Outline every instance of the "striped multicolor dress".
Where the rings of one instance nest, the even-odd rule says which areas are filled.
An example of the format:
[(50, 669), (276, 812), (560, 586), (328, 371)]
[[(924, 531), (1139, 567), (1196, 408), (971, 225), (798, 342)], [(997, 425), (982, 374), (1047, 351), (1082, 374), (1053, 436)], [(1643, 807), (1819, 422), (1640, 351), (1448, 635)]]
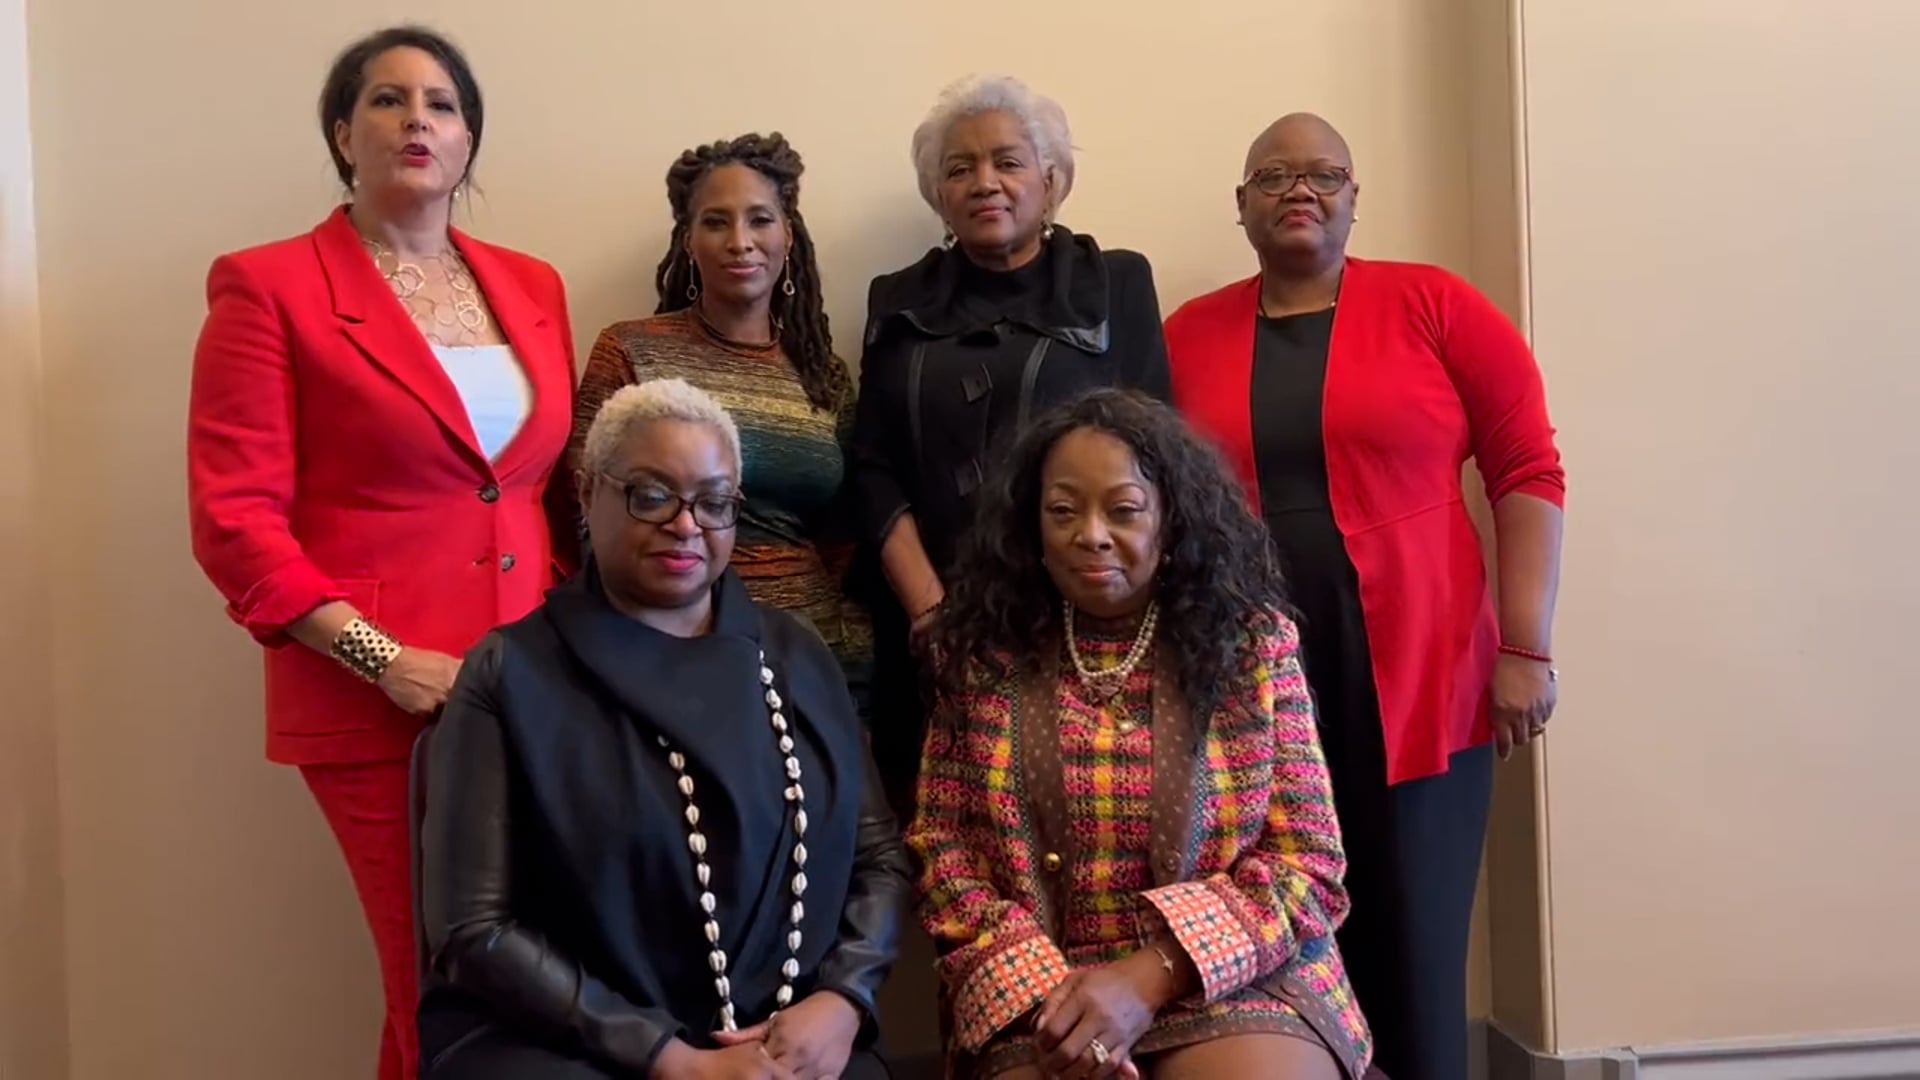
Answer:
[(844, 468), (842, 446), (852, 420), (851, 399), (832, 410), (815, 409), (779, 344), (749, 346), (713, 334), (689, 309), (610, 325), (598, 336), (576, 395), (574, 431), (567, 460), (577, 463), (586, 433), (603, 402), (622, 386), (659, 378), (681, 378), (707, 392), (733, 415), (742, 441), (744, 505), (731, 562), (755, 602), (802, 616), (821, 634), (855, 686), (865, 681), (872, 655), (871, 628), (863, 610), (847, 600), (842, 585), (852, 550), (851, 539), (834, 522)]
[[(1370, 1056), (1369, 1033), (1347, 982), (1332, 934), (1345, 915), (1344, 856), (1291, 623), (1277, 630), (1250, 636), (1240, 690), (1217, 710), (1199, 747), (1165, 671), (1153, 672), (1157, 646), (1111, 702), (1092, 692), (1062, 659), (1026, 683), (981, 673), (972, 691), (949, 703), (932, 726), (924, 757), (919, 807), (907, 841), (923, 861), (923, 920), (939, 948), (956, 1075), (988, 1076), (1034, 1059), (1031, 1039), (1020, 1020), (1072, 969), (1110, 962), (1169, 935), (1188, 953), (1202, 977), (1203, 992), (1162, 1011), (1132, 1050), (1142, 1056), (1232, 1034), (1281, 1033), (1325, 1045), (1352, 1077), (1364, 1074)], [(1090, 667), (1114, 666), (1133, 641), (1083, 632), (1077, 644)]]

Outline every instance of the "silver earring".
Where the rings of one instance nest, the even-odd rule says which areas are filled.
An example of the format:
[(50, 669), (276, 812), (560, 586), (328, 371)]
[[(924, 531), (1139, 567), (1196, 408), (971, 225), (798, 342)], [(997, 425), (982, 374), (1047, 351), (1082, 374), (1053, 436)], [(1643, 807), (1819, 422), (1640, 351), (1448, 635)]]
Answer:
[(957, 243), (957, 236), (951, 228), (946, 226), (941, 243), (943, 248), (951, 249)]
[(1041, 235), (1043, 240), (1051, 240), (1055, 232), (1055, 225), (1049, 220), (1044, 224)]

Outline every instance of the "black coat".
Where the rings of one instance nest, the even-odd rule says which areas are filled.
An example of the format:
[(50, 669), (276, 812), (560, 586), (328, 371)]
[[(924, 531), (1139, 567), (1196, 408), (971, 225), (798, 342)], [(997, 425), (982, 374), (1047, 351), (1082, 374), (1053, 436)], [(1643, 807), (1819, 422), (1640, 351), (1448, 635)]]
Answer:
[(1129, 250), (1101, 251), (1091, 237), (1057, 228), (1037, 259), (1016, 271), (999, 273), (978, 269), (959, 249), (935, 250), (905, 270), (878, 278), (871, 287), (849, 482), (860, 525), (869, 544), (880, 545), (902, 512), (912, 511), (935, 571), (948, 572), (959, 538), (971, 523), (973, 499), (985, 476), (1026, 421), (1093, 388), (1136, 388), (1164, 401), (1170, 397), (1170, 376), (1156, 293), (1148, 260)]
[(686, 756), (695, 787), (738, 1021), (744, 1028), (770, 1014), (787, 950), (793, 832), (784, 768), (758, 673), (763, 649), (795, 738), (808, 816), (808, 878), (797, 999), (818, 988), (842, 993), (867, 1017), (861, 1044), (872, 1043), (873, 997), (893, 962), (909, 889), (909, 863), (879, 786), (841, 673), (825, 644), (796, 617), (755, 605), (731, 570), (716, 585), (714, 624), (708, 636), (682, 640), (652, 629), (612, 609), (592, 568), (552, 592), (540, 610), (487, 636), (469, 655), (431, 742), (422, 848), (423, 904), (433, 968), (420, 1009), (424, 1061), (484, 1023), (503, 1027), (626, 1075), (645, 1075), (669, 1038), (706, 1046), (720, 1015), (680, 790), (658, 738), (664, 734)]

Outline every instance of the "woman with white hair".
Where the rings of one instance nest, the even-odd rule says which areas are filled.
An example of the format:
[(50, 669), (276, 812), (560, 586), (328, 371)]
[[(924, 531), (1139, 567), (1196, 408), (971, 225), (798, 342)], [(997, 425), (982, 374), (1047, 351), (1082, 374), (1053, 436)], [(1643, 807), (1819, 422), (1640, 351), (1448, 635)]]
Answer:
[(591, 541), (588, 566), (529, 616), (492, 633), (470, 654), (428, 747), (420, 889), (431, 963), (418, 1019), (427, 1080), (589, 1080), (612, 1077), (781, 1079), (885, 1077), (875, 1055), (874, 994), (893, 963), (910, 868), (833, 653), (800, 618), (754, 603), (728, 564), (741, 505), (739, 436), (734, 421), (711, 397), (680, 380), (656, 380), (614, 392), (587, 432), (577, 483)]
[(909, 810), (924, 723), (924, 706), (910, 645), (919, 640), (945, 597), (943, 580), (972, 515), (982, 478), (1029, 419), (1092, 388), (1125, 386), (1166, 400), (1170, 378), (1151, 270), (1145, 257), (1130, 251), (1103, 251), (1089, 235), (1073, 233), (1055, 220), (1076, 179), (1069, 129), (1062, 107), (1010, 77), (964, 79), (945, 90), (911, 141), (921, 195), (946, 226), (946, 243), (901, 271), (880, 277), (871, 286), (850, 474), (864, 538), (878, 550), (891, 597), (876, 597), (876, 670), (874, 747), (898, 811)]

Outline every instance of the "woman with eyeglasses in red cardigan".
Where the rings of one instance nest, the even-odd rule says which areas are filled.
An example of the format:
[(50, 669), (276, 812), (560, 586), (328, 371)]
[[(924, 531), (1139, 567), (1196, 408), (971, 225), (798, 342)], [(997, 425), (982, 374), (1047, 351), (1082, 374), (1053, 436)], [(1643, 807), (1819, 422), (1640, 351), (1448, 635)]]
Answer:
[[(1564, 479), (1537, 364), (1516, 327), (1473, 287), (1440, 267), (1356, 259), (1344, 253), (1359, 192), (1347, 143), (1324, 119), (1298, 113), (1275, 122), (1252, 146), (1236, 196), (1244, 229), (1260, 261), (1260, 274), (1185, 303), (1166, 323), (1175, 405), (1221, 448), (1267, 523), (1288, 578), (1348, 858), (1352, 912), (1337, 936), (1357, 998), (1377, 1038), (1376, 1062), (1393, 1080), (1464, 1080), (1467, 1071), (1466, 960), (1471, 913), (1491, 793), (1493, 758), (1544, 734), (1557, 697), (1550, 631), (1560, 558)], [(1496, 613), (1462, 486), (1462, 465), (1473, 458), (1494, 508), (1500, 602)]]

